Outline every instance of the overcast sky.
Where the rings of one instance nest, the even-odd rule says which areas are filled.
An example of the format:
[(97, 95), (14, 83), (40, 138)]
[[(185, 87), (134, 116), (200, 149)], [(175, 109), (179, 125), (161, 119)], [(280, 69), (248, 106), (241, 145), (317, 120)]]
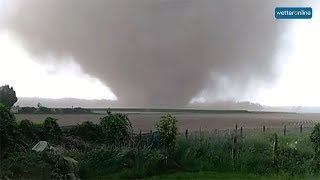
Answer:
[[(115, 100), (119, 97), (130, 99), (129, 103), (142, 106), (153, 106), (150, 102), (159, 101), (159, 106), (169, 105), (180, 106), (187, 100), (197, 101), (236, 100), (250, 101), (273, 106), (283, 105), (296, 106), (320, 106), (320, 53), (319, 49), (320, 35), (320, 23), (319, 2), (312, 4), (314, 17), (310, 20), (283, 20), (279, 22), (274, 19), (274, 9), (280, 2), (265, 3), (266, 9), (263, 13), (271, 13), (266, 16), (251, 14), (253, 17), (243, 23), (258, 23), (250, 28), (241, 28), (247, 24), (237, 24), (236, 17), (217, 17), (219, 9), (205, 9), (206, 2), (198, 4), (194, 0), (177, 1), (173, 4), (163, 0), (153, 0), (149, 3), (142, 0), (137, 0), (133, 7), (129, 7), (130, 3), (111, 3), (116, 0), (102, 1), (92, 1), (88, 9), (89, 15), (82, 15), (92, 21), (86, 24), (81, 22), (70, 27), (71, 29), (77, 26), (83, 30), (74, 30), (78, 36), (70, 37), (68, 27), (63, 28), (56, 25), (78, 21), (73, 18), (84, 12), (81, 5), (63, 3), (47, 4), (34, 0), (29, 4), (8, 0), (0, 0), (0, 85), (9, 84), (14, 87), (19, 97), (62, 98), (67, 97), (87, 99), (108, 99)], [(120, 17), (120, 12), (110, 12), (100, 16), (104, 8), (98, 9), (100, 3), (124, 10), (128, 10), (131, 17), (130, 21)], [(119, 27), (106, 30), (105, 34), (114, 37), (113, 43), (105, 43), (109, 39), (93, 38), (85, 33), (103, 33), (102, 28), (108, 27), (111, 24)], [(229, 36), (235, 33), (223, 34), (238, 26), (239, 35)], [(54, 11), (63, 7), (60, 14), (65, 13), (66, 20), (57, 16)], [(255, 37), (242, 44), (241, 36), (251, 35)], [(216, 3), (217, 7), (227, 8), (231, 3)], [(265, 4), (253, 3), (252, 7), (262, 8)], [(166, 65), (172, 63), (172, 69), (159, 63), (161, 58)], [(82, 42), (94, 43), (89, 46), (77, 46)], [(129, 53), (115, 53), (121, 48)], [(210, 23), (210, 12), (216, 15)], [(175, 35), (172, 31), (180, 32), (184, 28), (185, 32)], [(150, 39), (160, 42), (157, 44), (149, 42)], [(227, 47), (231, 52), (220, 52)], [(296, 1), (298, 6), (306, 1)], [(130, 56), (133, 61), (123, 61)], [(116, 24), (127, 22), (128, 26)], [(54, 31), (51, 30), (50, 24), (54, 24)], [(125, 36), (133, 31), (137, 34)], [(258, 54), (265, 47), (266, 52)], [(172, 28), (162, 27), (172, 24)], [(100, 17), (108, 19), (101, 22)], [(175, 48), (183, 45), (183, 49)], [(216, 56), (214, 60), (207, 58)], [(113, 8), (106, 7), (106, 11)], [(96, 13), (89, 12), (96, 9)], [(99, 20), (93, 22), (91, 18)], [(84, 40), (78, 41), (81, 36)], [(43, 0), (47, 2), (54, 2), (49, 0)], [(140, 103), (132, 96), (138, 98)], [(37, 17), (42, 13), (43, 17)], [(185, 44), (192, 42), (190, 46)], [(51, 13), (48, 9), (53, 9)], [(160, 69), (165, 66), (165, 70)]]

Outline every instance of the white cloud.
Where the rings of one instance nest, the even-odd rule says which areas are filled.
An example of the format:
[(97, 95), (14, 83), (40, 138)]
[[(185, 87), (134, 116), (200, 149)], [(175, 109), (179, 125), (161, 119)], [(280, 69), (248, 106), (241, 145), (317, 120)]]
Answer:
[(313, 7), (313, 18), (310, 20), (295, 20), (290, 32), (288, 32), (289, 38), (281, 44), (285, 47), (289, 47), (287, 51), (283, 51), (278, 57), (282, 60), (279, 62), (286, 62), (286, 64), (282, 65), (282, 73), (277, 83), (271, 88), (261, 88), (259, 94), (255, 100), (266, 105), (280, 106), (284, 105), (305, 106), (320, 106), (320, 51), (319, 47), (320, 37), (320, 22), (319, 3)]
[(73, 61), (72, 58), (68, 58), (60, 64), (49, 64), (51, 63), (42, 64), (36, 63), (32, 58), (22, 47), (18, 45), (18, 42), (13, 39), (7, 31), (0, 31), (0, 85), (9, 84), (14, 87), (18, 96), (23, 97), (61, 98), (68, 97), (86, 99), (108, 99), (115, 100), (116, 96), (112, 93), (110, 89), (97, 79), (90, 76), (82, 72), (80, 66)]

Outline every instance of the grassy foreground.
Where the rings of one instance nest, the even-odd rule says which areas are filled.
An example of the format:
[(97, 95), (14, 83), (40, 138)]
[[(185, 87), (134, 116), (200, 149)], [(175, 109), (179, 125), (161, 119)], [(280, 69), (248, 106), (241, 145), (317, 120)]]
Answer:
[(320, 179), (320, 177), (313, 178), (311, 170), (313, 154), (312, 146), (308, 136), (298, 135), (291, 135), (279, 137), (279, 147), (277, 159), (277, 163), (274, 164), (272, 158), (272, 136), (267, 134), (255, 135), (244, 137), (239, 143), (239, 152), (236, 162), (230, 158), (230, 153), (232, 145), (228, 135), (208, 135), (202, 137), (194, 136), (190, 136), (187, 140), (183, 137), (178, 138), (177, 146), (175, 150), (169, 154), (161, 150), (153, 149), (121, 148), (113, 147), (92, 150), (84, 153), (80, 151), (69, 151), (67, 155), (76, 158), (80, 163), (80, 175), (85, 179), (141, 179), (149, 177), (152, 179), (250, 179)]
[[(209, 134), (202, 137), (190, 135), (188, 139), (184, 137), (179, 137), (177, 143), (176, 149), (168, 154), (165, 150), (133, 147), (98, 146), (92, 145), (84, 149), (65, 149), (64, 154), (75, 159), (79, 162), (80, 170), (80, 177), (83, 179), (142, 179), (146, 178), (153, 179), (258, 179), (320, 179), (320, 177), (316, 178), (312, 178), (313, 148), (308, 136), (300, 135), (291, 135), (279, 137), (279, 146), (276, 165), (272, 161), (272, 136), (267, 134), (247, 136), (239, 141), (239, 150), (237, 160), (233, 161), (230, 155), (232, 142), (228, 135), (212, 135)], [(48, 179), (50, 176), (50, 166), (46, 163), (42, 161), (40, 156), (33, 152), (29, 151), (11, 155), (1, 161), (1, 174), (14, 175), (20, 174), (20, 177), (30, 177), (30, 179)], [(282, 175), (287, 173), (287, 177)]]
[[(34, 124), (26, 119), (17, 124), (14, 117), (7, 108), (3, 108), (0, 112), (1, 145), (0, 158), (0, 179), (58, 179), (54, 177), (65, 177), (66, 173), (75, 172), (83, 179), (218, 179), (320, 179), (320, 177), (312, 178), (315, 174), (319, 174), (320, 164), (320, 125), (316, 125), (311, 134), (286, 134), (252, 133), (240, 134), (236, 131), (196, 132), (178, 136), (175, 118), (169, 115), (162, 117), (157, 127), (157, 132), (142, 135), (132, 134), (130, 121), (126, 115), (109, 113), (101, 119), (100, 125), (89, 122), (82, 123), (67, 131), (62, 131), (58, 124), (56, 119), (48, 117), (43, 124)], [(55, 147), (59, 158), (54, 158), (46, 153), (38, 153), (30, 149), (40, 140), (45, 140)], [(74, 158), (78, 163), (70, 168), (63, 163), (58, 163), (63, 156)]]
[[(178, 173), (156, 176), (142, 179), (145, 180), (150, 180), (171, 179), (192, 180), (210, 180), (214, 179), (217, 180), (299, 180), (303, 179), (312, 180), (318, 180), (320, 177), (310, 176), (301, 176), (279, 175), (259, 175), (249, 174), (233, 173), (229, 173), (207, 172), (193, 172), (195, 173), (187, 172), (178, 172)], [(112, 176), (103, 176), (95, 178), (93, 179), (116, 179), (120, 178), (116, 175)]]

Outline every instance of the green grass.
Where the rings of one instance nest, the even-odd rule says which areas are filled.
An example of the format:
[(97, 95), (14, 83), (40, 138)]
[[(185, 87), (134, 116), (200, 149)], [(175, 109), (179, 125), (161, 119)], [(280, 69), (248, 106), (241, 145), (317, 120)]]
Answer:
[[(190, 135), (187, 140), (183, 137), (178, 138), (176, 149), (169, 154), (165, 151), (152, 149), (140, 149), (129, 147), (105, 147), (91, 150), (84, 153), (78, 151), (70, 152), (65, 155), (73, 157), (79, 161), (80, 167), (80, 176), (85, 179), (101, 179), (102, 176), (106, 179), (136, 179), (177, 172), (220, 172), (218, 173), (180, 173), (169, 175), (158, 176), (153, 178), (177, 176), (171, 178), (179, 178), (184, 179), (185, 174), (192, 179), (204, 176), (203, 179), (207, 176), (221, 176), (223, 177), (213, 177), (211, 178), (223, 179), (224, 175), (228, 179), (232, 179), (233, 177), (247, 179), (268, 179), (283, 179), (285, 176), (275, 176), (278, 174), (289, 174), (284, 178), (287, 179), (292, 176), (301, 176), (311, 174), (311, 170), (313, 154), (312, 145), (308, 136), (292, 135), (279, 137), (279, 149), (276, 166), (273, 162), (272, 141), (273, 136), (270, 134), (258, 134), (239, 139), (239, 152), (237, 160), (234, 163), (230, 155), (232, 144), (231, 137), (227, 134), (213, 135), (215, 134), (205, 134), (200, 138), (194, 135)], [(238, 174), (230, 174), (230, 172), (237, 172)]]
[[(207, 171), (201, 172), (181, 172), (156, 176), (142, 179), (145, 180), (152, 180), (167, 179), (171, 179), (192, 180), (205, 180), (209, 179), (222, 180), (299, 180), (303, 179), (312, 180), (316, 180), (320, 178), (320, 177), (310, 176), (301, 176), (279, 175), (257, 175), (253, 174), (235, 173), (220, 173)], [(95, 179), (102, 179), (100, 180), (106, 179), (104, 180), (111, 179), (117, 179), (122, 178), (117, 174), (113, 175), (103, 176), (92, 178)]]
[[(207, 133), (203, 132), (200, 138), (198, 134), (190, 134), (187, 140), (183, 135), (178, 138), (175, 150), (169, 153), (163, 149), (154, 149), (131, 147), (102, 146), (91, 144), (90, 148), (67, 150), (63, 154), (79, 161), (80, 175), (81, 179), (140, 179), (144, 178), (155, 179), (248, 179), (306, 179), (302, 177), (312, 174), (312, 161), (314, 152), (308, 135), (292, 134), (285, 136), (278, 135), (279, 143), (279, 148), (276, 166), (273, 162), (273, 134), (253, 133), (238, 139), (239, 151), (236, 162), (231, 159), (232, 140), (230, 133)], [(19, 174), (23, 174), (26, 169), (31, 173), (35, 172), (28, 165), (41, 160), (33, 153), (27, 152), (4, 159), (1, 164), (2, 170), (1, 175)]]
[(179, 172), (181, 173), (177, 173), (168, 175), (155, 176), (150, 178), (144, 179), (147, 180), (168, 179), (196, 179), (196, 180), (201, 179), (205, 180), (206, 179), (228, 180), (279, 180), (285, 180), (290, 179), (294, 180), (307, 179), (313, 179), (315, 180), (320, 178), (318, 177), (296, 177), (298, 176), (293, 177), (288, 175), (280, 175), (266, 176), (250, 174), (229, 173), (223, 173), (207, 172), (187, 173)]

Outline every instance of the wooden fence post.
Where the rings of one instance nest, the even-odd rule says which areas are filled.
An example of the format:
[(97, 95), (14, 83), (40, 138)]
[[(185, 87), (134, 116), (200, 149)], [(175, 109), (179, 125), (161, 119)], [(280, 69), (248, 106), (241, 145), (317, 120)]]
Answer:
[(273, 151), (273, 162), (275, 166), (277, 160), (277, 156), (278, 142), (278, 138), (276, 132), (274, 135)]
[(233, 133), (232, 136), (232, 147), (231, 158), (233, 162), (233, 164), (234, 166), (237, 158), (238, 145), (237, 142), (237, 135), (236, 137)]
[(140, 128), (139, 135), (139, 144), (138, 142), (139, 146), (137, 147), (142, 148), (143, 147), (142, 142), (142, 133)]
[(199, 132), (199, 139), (201, 142), (202, 136), (202, 134), (201, 127), (200, 125)]
[(237, 133), (238, 127), (237, 122), (235, 125), (235, 136), (237, 136), (237, 135), (238, 131)]
[(235, 153), (234, 148), (234, 136), (232, 132), (231, 136), (232, 144), (231, 148), (232, 146), (231, 154), (231, 158), (233, 164), (234, 162), (234, 151)]
[(185, 138), (188, 139), (188, 129), (186, 129), (185, 134)]
[(240, 130), (240, 136), (242, 139), (243, 135), (243, 127), (241, 125)]
[(265, 124), (263, 127), (263, 133), (265, 133), (266, 127), (265, 129)]
[(300, 125), (300, 134), (302, 134), (302, 129), (303, 129), (302, 125)]
[(284, 130), (283, 131), (285, 137), (286, 135), (286, 125), (284, 125)]

